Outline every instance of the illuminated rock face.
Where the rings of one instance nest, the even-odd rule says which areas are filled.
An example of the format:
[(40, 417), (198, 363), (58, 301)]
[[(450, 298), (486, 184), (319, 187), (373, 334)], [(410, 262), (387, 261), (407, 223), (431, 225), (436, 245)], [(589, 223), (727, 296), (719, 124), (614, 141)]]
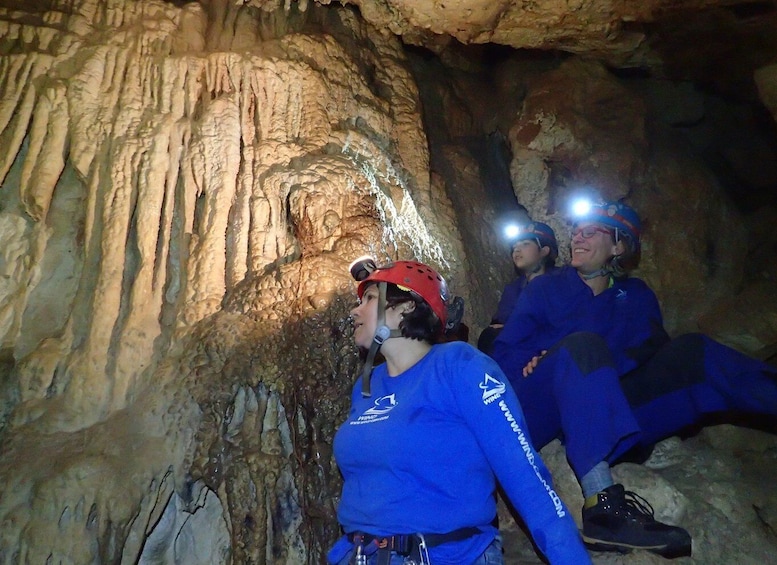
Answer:
[[(750, 352), (773, 356), (777, 330), (768, 313), (777, 310), (768, 275), (749, 285), (743, 250), (758, 240), (774, 246), (773, 212), (762, 206), (754, 223), (735, 210), (701, 164), (657, 140), (644, 94), (628, 89), (596, 62), (514, 63), (494, 88), (454, 78), (409, 60), (398, 38), (442, 49), (428, 29), (469, 41), (550, 48), (582, 21), (591, 23), (567, 51), (593, 53), (610, 62), (644, 57), (625, 35), (609, 44), (604, 18), (538, 19), (526, 39), (517, 30), (518, 15), (533, 12), (501, 2), (449, 6), (456, 18), (437, 19), (430, 3), (357, 2), (361, 11), (303, 3), (213, 1), (198, 3), (86, 1), (37, 3), (25, 9), (0, 8), (0, 400), (0, 563), (315, 563), (338, 533), (334, 512), (340, 484), (331, 452), (332, 436), (348, 410), (348, 393), (359, 369), (347, 317), (354, 293), (346, 269), (351, 259), (369, 252), (380, 260), (415, 257), (438, 268), (469, 305), (466, 321), (477, 331), (486, 323), (510, 269), (493, 230), (503, 210), (488, 180), (483, 139), (497, 124), (511, 150), (501, 179), (531, 214), (564, 228), (559, 203), (573, 182), (595, 184), (609, 197), (629, 195), (650, 221), (642, 273), (658, 290), (673, 328), (687, 328), (703, 313), (705, 328)], [(737, 555), (765, 556), (775, 549), (767, 534), (753, 533), (753, 515), (728, 516), (721, 507), (758, 505), (757, 519), (774, 529), (777, 503), (766, 496), (754, 502), (751, 484), (723, 492), (748, 435), (723, 442), (715, 433), (715, 452), (695, 444), (671, 453), (674, 465), (622, 470), (671, 518), (687, 522), (703, 540), (706, 562), (729, 562)], [(677, 464), (709, 466), (725, 460), (726, 470), (708, 476), (710, 491), (690, 487)], [(756, 477), (775, 450), (772, 436), (760, 439), (744, 478)], [(774, 72), (765, 65), (756, 80), (765, 105), (775, 111)], [(573, 482), (556, 451), (549, 454), (571, 506), (578, 505)], [(727, 545), (713, 539), (720, 532), (750, 532)], [(693, 244), (719, 236), (714, 253)], [(557, 21), (544, 44), (536, 30)], [(718, 300), (739, 290), (745, 279), (744, 299)], [(721, 501), (709, 523), (709, 496)], [(731, 318), (744, 307), (760, 315)], [(677, 219), (703, 215), (689, 227)]]
[(5, 36), (10, 45), (3, 57), (2, 245), (4, 298), (0, 326), (5, 361), (3, 413), (4, 442), (1, 552), (10, 559), (44, 563), (48, 556), (80, 563), (136, 559), (160, 516), (173, 537), (156, 532), (144, 559), (186, 551), (171, 544), (181, 539), (165, 506), (193, 510), (204, 503), (216, 520), (191, 535), (202, 540), (203, 530), (215, 532), (210, 557), (222, 550), (236, 562), (302, 562), (331, 538), (338, 481), (330, 456), (335, 422), (342, 420), (357, 362), (346, 321), (353, 291), (346, 268), (351, 259), (370, 251), (379, 258), (414, 255), (454, 275), (459, 243), (453, 227), (442, 240), (430, 208), (449, 209), (444, 197), (431, 195), (427, 147), (417, 95), (397, 39), (368, 30), (347, 11), (319, 10), (306, 16), (307, 25), (330, 26), (336, 35), (294, 33), (294, 21), (276, 30), (260, 11), (227, 3), (207, 10), (195, 4), (80, 2), (40, 14), (5, 13)]

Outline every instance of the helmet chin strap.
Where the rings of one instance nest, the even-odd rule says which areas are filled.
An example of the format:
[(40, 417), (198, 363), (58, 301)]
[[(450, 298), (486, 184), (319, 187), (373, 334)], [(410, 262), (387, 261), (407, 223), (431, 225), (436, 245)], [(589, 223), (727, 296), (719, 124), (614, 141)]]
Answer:
[[(543, 256), (535, 267), (530, 270), (524, 271), (524, 274), (529, 275), (533, 275), (539, 273), (544, 267), (545, 258)], [(533, 239), (537, 244), (541, 252), (543, 247), (542, 242), (537, 238)]]
[(611, 270), (603, 267), (591, 273), (585, 273), (579, 272), (580, 277), (585, 280), (589, 280), (601, 276), (608, 276), (611, 272)]
[(383, 343), (388, 339), (394, 337), (401, 337), (401, 331), (398, 329), (391, 329), (385, 324), (386, 296), (387, 282), (379, 282), (378, 285), (379, 292), (378, 309), (377, 328), (368, 352), (367, 358), (364, 365), (362, 375), (362, 397), (371, 397), (370, 379), (374, 361), (376, 355)]
[(540, 272), (543, 268), (544, 266), (542, 261), (539, 262), (533, 269), (529, 270), (526, 274), (536, 274)]
[(614, 271), (610, 264), (611, 261), (617, 259), (620, 255), (615, 255), (611, 257), (607, 264), (599, 269), (590, 273), (583, 273), (579, 272), (580, 277), (585, 280), (589, 280), (601, 276), (611, 276)]

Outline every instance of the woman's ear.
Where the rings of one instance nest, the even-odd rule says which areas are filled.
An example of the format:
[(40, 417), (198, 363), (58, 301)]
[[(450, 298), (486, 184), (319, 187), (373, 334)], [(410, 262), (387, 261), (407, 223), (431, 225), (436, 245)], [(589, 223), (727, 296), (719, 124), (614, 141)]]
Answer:
[(621, 240), (620, 240), (614, 244), (613, 249), (613, 255), (616, 256), (620, 256), (626, 251), (626, 247), (623, 241)]
[(540, 256), (543, 258), (547, 257), (550, 253), (550, 251), (551, 251), (549, 246), (544, 246), (540, 248)]
[(394, 305), (389, 308), (396, 310), (400, 315), (402, 315), (411, 312), (415, 309), (415, 302), (409, 300)]

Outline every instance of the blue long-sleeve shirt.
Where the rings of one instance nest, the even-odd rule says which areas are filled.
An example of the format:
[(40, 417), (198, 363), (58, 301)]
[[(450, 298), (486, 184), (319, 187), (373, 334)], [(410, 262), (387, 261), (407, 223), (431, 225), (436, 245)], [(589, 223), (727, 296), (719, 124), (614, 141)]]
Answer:
[(618, 374), (622, 375), (637, 367), (654, 354), (658, 347), (670, 339), (664, 329), (659, 305), (654, 292), (640, 279), (632, 278), (613, 280), (610, 287), (598, 295), (594, 294), (572, 267), (566, 266), (538, 278), (523, 290), (510, 317), (494, 344), (492, 356), (509, 377), (518, 375), (531, 358), (550, 348), (564, 337), (576, 332), (593, 332), (605, 339), (613, 355)]
[(549, 472), (531, 444), (517, 399), (500, 368), (488, 357), (464, 342), (434, 345), (428, 354), (402, 375), (389, 377), (384, 363), (373, 370), (371, 398), (362, 398), (360, 381), (354, 386), (350, 414), (335, 436), (334, 451), (345, 482), (337, 517), (346, 532), (361, 531), (377, 535), (412, 533), (444, 533), (466, 527), (479, 527), (483, 533), (466, 540), (446, 543), (429, 549), (432, 563), (458, 565), (474, 561), (492, 541), (496, 532), (492, 522), (496, 514), (495, 486), (498, 478), (507, 496), (524, 519), (538, 547), (553, 564), (578, 564), (591, 563), (570, 513), (553, 490)]

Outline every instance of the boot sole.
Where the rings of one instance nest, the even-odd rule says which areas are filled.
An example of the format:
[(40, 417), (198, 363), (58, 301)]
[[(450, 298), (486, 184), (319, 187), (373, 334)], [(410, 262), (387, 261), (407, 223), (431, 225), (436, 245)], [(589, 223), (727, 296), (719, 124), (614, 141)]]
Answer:
[(692, 552), (692, 546), (690, 543), (676, 546), (665, 545), (649, 546), (641, 546), (621, 543), (617, 545), (610, 541), (600, 540), (583, 535), (583, 540), (586, 546), (590, 549), (600, 551), (618, 552), (624, 554), (628, 553), (634, 550), (643, 550), (648, 551), (669, 559), (687, 556), (691, 556)]

